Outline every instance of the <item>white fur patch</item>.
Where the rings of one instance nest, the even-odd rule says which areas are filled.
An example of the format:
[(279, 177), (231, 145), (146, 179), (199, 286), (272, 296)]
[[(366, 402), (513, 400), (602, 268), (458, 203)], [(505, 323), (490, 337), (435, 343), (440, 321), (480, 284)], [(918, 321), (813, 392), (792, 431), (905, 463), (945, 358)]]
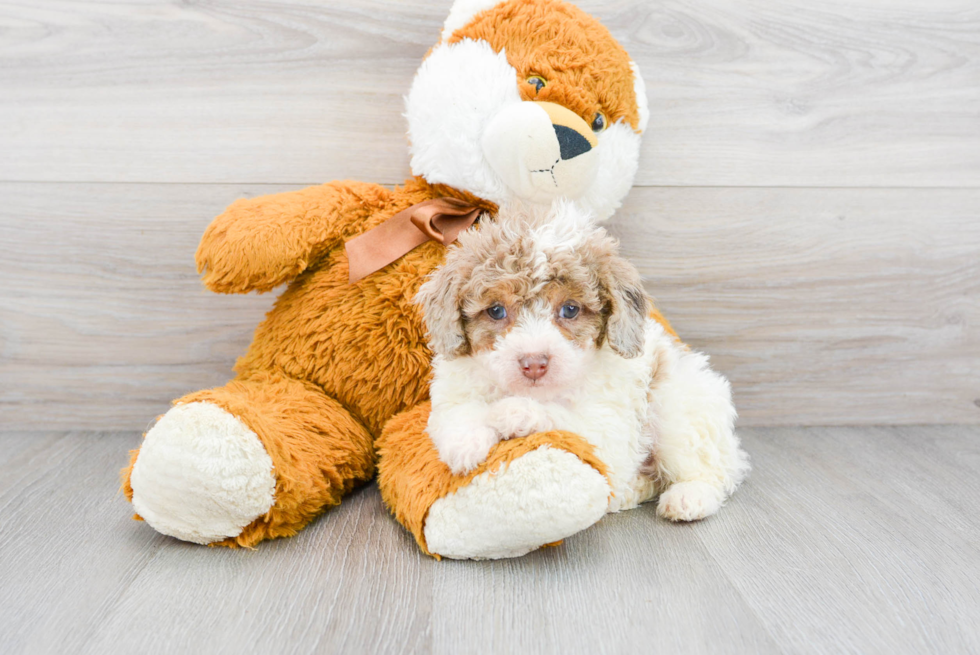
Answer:
[(440, 411), (431, 412), (427, 425), (427, 431), (439, 454), (440, 460), (447, 465), (454, 474), (459, 475), (469, 472), (485, 461), (492, 447), (500, 440), (500, 436), (489, 423), (487, 403), (477, 402), (464, 402), (453, 406), (440, 405)]
[[(494, 348), (480, 352), (474, 356), (502, 394), (519, 395), (545, 401), (565, 395), (586, 373), (591, 372), (595, 353), (594, 349), (582, 349), (575, 346), (562, 335), (552, 320), (550, 307), (543, 306), (527, 309), (509, 333), (499, 339)], [(547, 374), (540, 380), (532, 381), (525, 377), (518, 362), (520, 356), (543, 353), (549, 357)]]
[[(595, 228), (597, 222), (593, 214), (572, 202), (564, 199), (556, 199), (552, 203), (547, 214), (543, 217), (521, 211), (513, 212), (510, 208), (499, 213), (497, 219), (500, 224), (506, 225), (511, 214), (538, 220), (531, 224), (534, 242), (541, 251), (561, 252), (571, 250), (583, 243)], [(511, 227), (516, 230), (527, 229), (528, 225), (519, 223)]]
[(579, 532), (598, 521), (606, 511), (609, 487), (604, 477), (572, 453), (544, 446), (521, 457), (502, 470), (480, 474), (466, 487), (438, 500), (430, 508), (423, 531), (429, 551), (452, 559), (492, 559), (516, 557)]
[(495, 53), (487, 42), (467, 39), (451, 45), (440, 44), (429, 55), (418, 70), (406, 102), (412, 171), (432, 183), (446, 184), (467, 191), (498, 204), (503, 204), (513, 195), (486, 160), (481, 146), (483, 133), (491, 119), (506, 106), (522, 102), (517, 87), (517, 73), (507, 60), (505, 53)]
[(594, 182), (577, 201), (580, 206), (589, 211), (601, 222), (608, 220), (619, 207), (632, 186), (638, 165), (641, 140), (641, 135), (635, 132), (629, 124), (620, 121), (611, 125), (598, 135), (599, 145), (597, 149), (599, 159)]
[(259, 439), (241, 420), (213, 404), (204, 401), (174, 406), (147, 433), (132, 471), (133, 505), (136, 512), (157, 532), (195, 543), (206, 544), (239, 535), (244, 528), (271, 508), (274, 502), (275, 480), (272, 461)]
[(518, 396), (508, 396), (496, 401), (488, 407), (488, 425), (494, 429), (503, 440), (528, 436), (535, 433), (553, 430), (555, 426), (546, 409), (538, 402), (526, 397)]
[(713, 514), (718, 511), (725, 499), (724, 491), (715, 485), (699, 481), (676, 482), (659, 497), (657, 510), (659, 515), (672, 521), (688, 521), (699, 520)]
[[(708, 357), (701, 353), (681, 349), (675, 345), (661, 359), (663, 379), (652, 394), (650, 412), (657, 416), (658, 432), (656, 451), (660, 477), (666, 485), (696, 481), (707, 484), (719, 491), (716, 501), (704, 500), (703, 504), (712, 514), (746, 477), (750, 469), (748, 456), (740, 447), (740, 442), (734, 430), (736, 414), (728, 381), (710, 368)], [(697, 491), (698, 496), (711, 496)]]

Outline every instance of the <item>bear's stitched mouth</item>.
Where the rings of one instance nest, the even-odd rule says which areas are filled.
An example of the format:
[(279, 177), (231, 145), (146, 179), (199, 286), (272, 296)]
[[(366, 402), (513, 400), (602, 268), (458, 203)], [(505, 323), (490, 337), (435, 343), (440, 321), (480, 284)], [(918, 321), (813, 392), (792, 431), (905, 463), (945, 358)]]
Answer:
[(549, 173), (556, 188), (560, 187), (555, 176), (554, 171), (555, 167), (562, 161), (560, 157), (552, 164), (550, 168), (546, 168), (534, 170), (529, 171), (532, 173)]

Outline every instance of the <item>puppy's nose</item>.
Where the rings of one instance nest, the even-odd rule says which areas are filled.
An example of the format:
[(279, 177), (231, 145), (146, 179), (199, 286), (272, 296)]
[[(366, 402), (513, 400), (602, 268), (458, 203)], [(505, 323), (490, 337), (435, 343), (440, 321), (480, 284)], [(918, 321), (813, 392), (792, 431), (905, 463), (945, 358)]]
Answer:
[(547, 373), (549, 357), (543, 354), (523, 355), (519, 360), (523, 375), (533, 381), (540, 379)]

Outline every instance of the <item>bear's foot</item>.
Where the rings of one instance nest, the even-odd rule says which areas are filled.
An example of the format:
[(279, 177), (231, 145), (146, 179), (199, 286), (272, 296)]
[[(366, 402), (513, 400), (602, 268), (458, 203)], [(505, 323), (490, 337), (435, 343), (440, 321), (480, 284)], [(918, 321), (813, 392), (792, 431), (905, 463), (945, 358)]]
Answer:
[(244, 528), (273, 507), (276, 482), (272, 460), (257, 435), (235, 416), (210, 402), (193, 402), (174, 406), (147, 433), (131, 472), (132, 502), (136, 513), (158, 532), (194, 543), (207, 544), (238, 536)]
[(606, 466), (597, 456), (592, 445), (577, 435), (561, 431), (540, 432), (526, 437), (500, 441), (476, 469), (464, 475), (453, 475), (426, 432), (431, 403), (427, 401), (394, 417), (386, 425), (377, 443), (379, 454), (378, 484), (383, 500), (399, 522), (411, 532), (424, 553), (455, 559), (494, 559), (518, 556), (564, 539), (594, 524), (607, 512), (611, 493)]
[(519, 556), (572, 535), (594, 524), (606, 513), (610, 489), (606, 476), (569, 451), (542, 446), (494, 470), (488, 470), (478, 475), (467, 485), (433, 503), (429, 510), (424, 529), (425, 540), (430, 553), (453, 559), (495, 559)]
[(258, 370), (219, 387), (185, 395), (147, 434), (140, 450), (131, 452), (131, 463), (122, 472), (122, 489), (140, 517), (157, 531), (188, 541), (232, 547), (252, 547), (266, 539), (294, 535), (328, 507), (336, 506), (356, 483), (369, 479), (375, 470), (371, 434), (341, 404), (310, 383)]

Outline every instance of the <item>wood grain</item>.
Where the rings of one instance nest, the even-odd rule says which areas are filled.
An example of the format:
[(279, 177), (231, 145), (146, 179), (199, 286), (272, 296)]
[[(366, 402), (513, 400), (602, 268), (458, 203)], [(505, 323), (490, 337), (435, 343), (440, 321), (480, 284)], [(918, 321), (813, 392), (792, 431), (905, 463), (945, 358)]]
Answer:
[[(968, 479), (951, 460), (961, 455), (975, 459), (980, 451), (977, 428), (818, 428), (743, 431), (755, 467), (749, 482), (713, 523), (698, 531), (699, 538), (783, 651), (826, 653), (906, 652), (921, 653), (973, 652), (980, 648), (980, 632), (976, 628), (978, 543), (962, 527), (976, 524), (974, 511), (963, 512), (964, 502), (950, 503), (946, 498), (978, 498), (976, 481)], [(921, 462), (942, 456), (942, 463), (924, 467)]]
[[(403, 181), (408, 171), (402, 103), (420, 59), (437, 38), (451, 0), (345, 2), (229, 0), (179, 3), (10, 0), (0, 7), (0, 180), (280, 183), (311, 183), (347, 177), (390, 183)], [(980, 7), (972, 0), (828, 1), (770, 0), (733, 4), (724, 0), (586, 0), (579, 4), (602, 19), (641, 66), (647, 81), (652, 116), (636, 182), (642, 186), (980, 186)]]
[[(711, 355), (716, 367), (731, 378), (743, 425), (918, 423), (980, 423), (980, 190), (666, 189), (634, 189), (615, 225), (627, 255), (640, 266), (652, 294), (688, 342)], [(193, 251), (209, 219), (235, 198), (285, 189), (278, 186), (30, 184), (0, 184), (0, 280), (0, 423), (12, 428), (144, 429), (176, 396), (225, 382), (274, 296), (215, 296), (203, 289), (194, 270)]]
[[(417, 653), (430, 651), (430, 601), (435, 563), (422, 555), (406, 533), (383, 509), (375, 486), (357, 492), (317, 524), (318, 529), (306, 530), (294, 539), (271, 543), (255, 551), (223, 552), (170, 540), (117, 600), (111, 613), (88, 636), (62, 641), (63, 651), (97, 654), (115, 652), (155, 652), (155, 635), (167, 634), (167, 652), (200, 652), (214, 648), (220, 652)], [(130, 526), (129, 530), (147, 530), (146, 526)]]
[(466, 653), (470, 644), (487, 644), (486, 653), (514, 653), (514, 643), (523, 644), (522, 652), (589, 653), (636, 653), (640, 644), (653, 653), (713, 653), (723, 641), (727, 653), (777, 653), (781, 651), (758, 616), (741, 600), (740, 593), (687, 526), (670, 526), (658, 520), (651, 505), (632, 512), (607, 517), (584, 533), (567, 540), (559, 548), (537, 552), (520, 559), (480, 564), (447, 561), (439, 567), (446, 573), (435, 578), (433, 616), (455, 616), (461, 607), (481, 609), (481, 620), (441, 622), (433, 635), (434, 652)]
[(624, 252), (645, 274), (647, 287), (684, 339), (712, 356), (715, 366), (731, 378), (743, 425), (789, 425), (980, 422), (980, 195), (971, 190), (741, 189), (636, 189), (612, 227), (621, 238)]
[(0, 294), (0, 420), (5, 425), (76, 426), (86, 424), (142, 429), (169, 406), (169, 400), (197, 389), (225, 383), (236, 357), (243, 353), (258, 322), (274, 300), (273, 296), (219, 296), (206, 291), (194, 271), (193, 252), (209, 219), (245, 190), (235, 187), (152, 185), (2, 185), (5, 204), (0, 213), (0, 279), (4, 280)]
[(513, 560), (490, 562), (438, 562), (420, 555), (417, 546), (386, 512), (373, 485), (361, 489), (294, 538), (263, 544), (254, 550), (208, 549), (163, 537), (130, 518), (131, 508), (117, 493), (116, 469), (139, 438), (136, 433), (0, 433), (0, 452), (17, 454), (0, 462), (0, 517), (0, 651), (10, 655), (58, 652), (88, 653), (259, 652), (322, 653), (615, 653), (643, 651), (697, 653), (968, 653), (980, 650), (980, 633), (974, 615), (980, 600), (980, 550), (976, 537), (980, 492), (974, 469), (980, 461), (980, 427), (778, 428), (742, 430), (745, 447), (753, 457), (754, 473), (718, 515), (700, 523), (674, 526), (656, 518), (652, 505), (609, 517), (559, 546)]
[(132, 511), (126, 507), (118, 490), (117, 469), (127, 446), (134, 440), (101, 434), (5, 433), (0, 438), (0, 520), (0, 617), (0, 651), (7, 653), (38, 653), (73, 652), (58, 645), (69, 637), (79, 644), (112, 608), (117, 597), (136, 579), (168, 539), (150, 530), (135, 531), (130, 528)]

